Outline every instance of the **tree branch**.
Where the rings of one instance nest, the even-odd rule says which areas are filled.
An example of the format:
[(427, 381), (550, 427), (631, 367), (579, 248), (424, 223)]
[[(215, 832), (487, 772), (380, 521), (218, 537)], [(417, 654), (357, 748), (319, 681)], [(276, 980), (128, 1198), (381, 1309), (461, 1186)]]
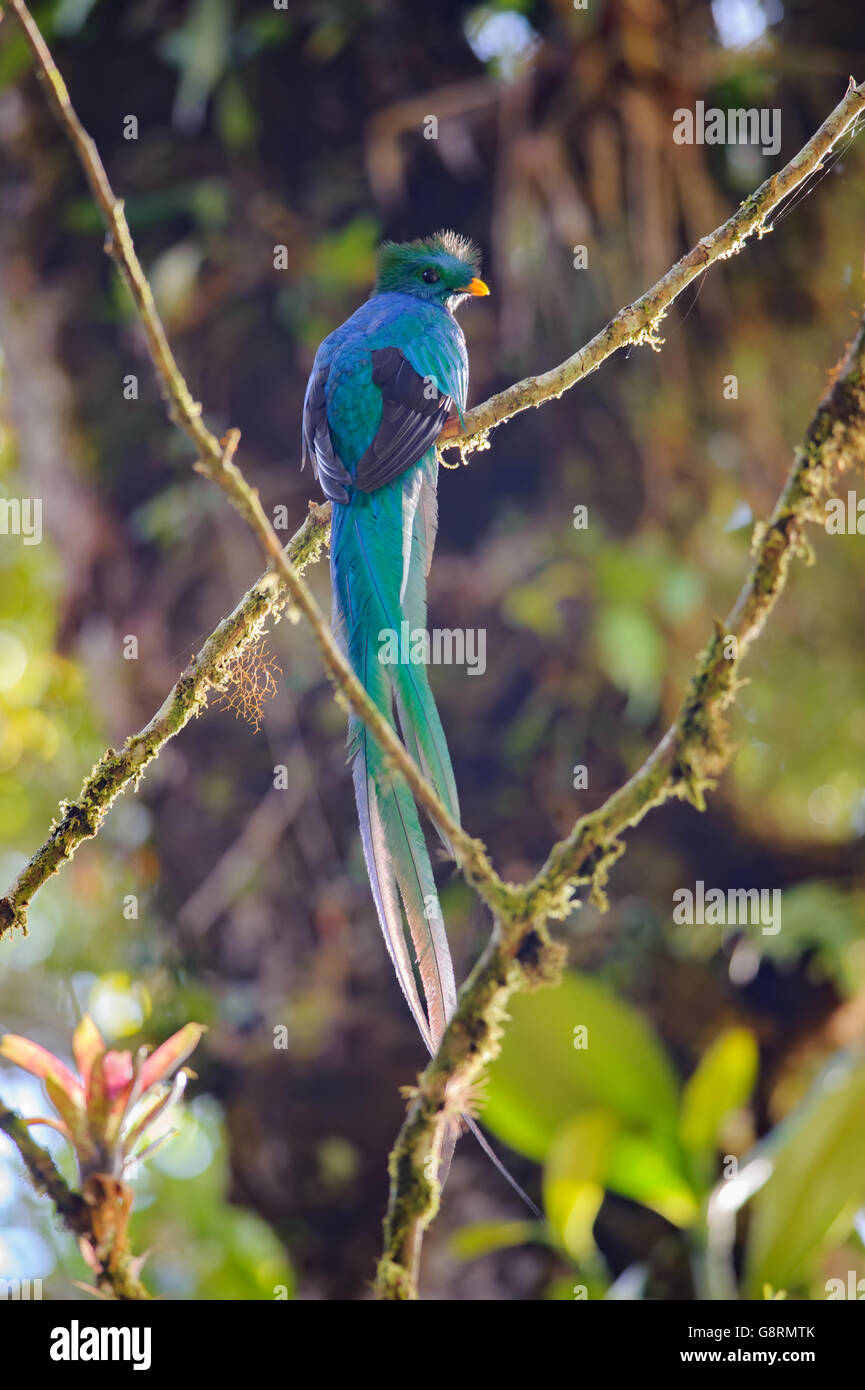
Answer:
[(69, 1187), (57, 1168), (48, 1152), (35, 1143), (24, 1120), (18, 1115), (0, 1103), (0, 1131), (4, 1132), (18, 1149), (34, 1187), (41, 1194), (47, 1195), (53, 1202), (58, 1214), (76, 1235), (81, 1235), (85, 1219), (83, 1198)]
[[(144, 728), (127, 738), (119, 752), (109, 748), (94, 766), (74, 801), (61, 803), (59, 820), (53, 824), (47, 840), (39, 847), (0, 900), (0, 936), (18, 927), (26, 932), (27, 913), (32, 896), (44, 882), (72, 858), (80, 842), (97, 834), (114, 799), (132, 782), (136, 787), (148, 764), (161, 752), (163, 746), (205, 708), (209, 691), (222, 685), (245, 648), (259, 637), (267, 617), (278, 616), (287, 599), (287, 590), (271, 567), (250, 588), (230, 615), (223, 619), (185, 669), (154, 716)], [(329, 506), (311, 506), (308, 518), (285, 549), (298, 574), (316, 559), (328, 536)]]
[[(278, 563), (250, 589), (232, 615), (220, 623), (147, 726), (128, 738), (119, 754), (109, 749), (87, 778), (75, 800), (61, 805), (61, 818), (0, 901), (0, 936), (18, 926), (26, 931), (27, 909), (36, 890), (72, 856), (80, 841), (96, 834), (110, 805), (125, 786), (137, 779), (165, 742), (202, 709), (209, 689), (221, 682), (226, 666), (260, 630), (265, 616), (293, 596), (314, 627), (329, 675), (359, 715), (367, 722), (424, 807), (449, 830), (465, 875), (495, 913), (507, 899), (507, 890), (493, 870), (482, 844), (451, 823), (443, 806), (356, 681), (330, 638), (322, 615), (305, 585), (300, 603), (297, 588), (302, 570), (318, 556), (329, 525), (330, 503), (317, 505)], [(459, 447), (463, 455), (485, 446), (488, 430), (525, 408), (559, 396), (620, 347), (645, 342), (658, 349), (657, 325), (682, 290), (714, 262), (740, 251), (750, 235), (763, 235), (767, 216), (816, 169), (865, 107), (865, 83), (857, 88), (852, 81), (844, 98), (793, 160), (752, 194), (732, 217), (699, 243), (644, 295), (621, 311), (582, 349), (550, 372), (520, 381), (465, 414), (464, 428), (452, 423), (440, 435), (440, 448)], [(109, 231), (106, 247), (131, 291), (144, 326), (153, 362), (169, 404), (169, 414), (196, 444), (201, 469), (234, 494), (231, 500), (255, 529), (268, 556), (280, 545), (264, 515), (251, 519), (246, 506), (258, 496), (245, 484), (235, 466), (224, 478), (224, 447), (201, 421), (201, 406), (193, 399), (173, 355), (131, 239), (121, 202), (115, 197), (95, 145), (79, 121), (59, 71), (23, 0), (10, 0), (55, 111), (77, 153)]]
[(375, 1288), (382, 1299), (399, 1300), (417, 1298), (416, 1263), (422, 1235), (438, 1210), (438, 1185), (426, 1177), (428, 1156), (439, 1152), (445, 1127), (467, 1108), (485, 1069), (499, 1052), (507, 1002), (515, 991), (555, 980), (564, 952), (549, 939), (547, 919), (564, 915), (572, 886), (591, 883), (594, 897), (604, 907), (603, 886), (610, 867), (625, 849), (619, 835), (671, 797), (686, 798), (702, 809), (704, 790), (713, 785), (733, 754), (723, 717), (737, 690), (739, 663), (763, 629), (786, 584), (790, 562), (797, 557), (810, 561), (812, 554), (803, 534), (805, 523), (821, 519), (821, 505), (834, 477), (865, 458), (865, 317), (831, 387), (818, 406), (769, 522), (756, 527), (752, 568), (726, 623), (717, 622), (675, 721), (641, 769), (596, 811), (579, 819), (570, 835), (553, 847), (543, 868), (527, 886), (510, 888), (510, 900), (497, 921), (489, 944), (459, 995), (457, 1009), (436, 1054), (420, 1078), (390, 1160), (390, 1192), (383, 1251)]
[[(74, 1193), (56, 1167), (49, 1153), (33, 1141), (26, 1121), (0, 1103), (0, 1132), (4, 1132), (16, 1147), (36, 1191), (49, 1197), (64, 1225), (83, 1244), (97, 1280), (97, 1291), (105, 1296), (120, 1300), (148, 1300), (150, 1295), (138, 1276), (141, 1260), (134, 1259), (128, 1252), (125, 1242), (125, 1227), (131, 1200), (131, 1190), (123, 1183), (98, 1174), (86, 1184), (84, 1193)], [(123, 1209), (118, 1209), (118, 1195)]]
[(816, 170), (865, 109), (865, 82), (857, 86), (851, 76), (845, 96), (794, 158), (750, 195), (730, 218), (703, 238), (652, 287), (631, 304), (624, 307), (580, 350), (550, 371), (519, 381), (466, 413), (463, 428), (442, 433), (444, 446), (459, 445), (466, 451), (483, 446), (488, 430), (522, 411), (558, 397), (597, 368), (618, 349), (627, 346), (647, 345), (658, 351), (665, 341), (657, 333), (663, 318), (682, 291), (717, 261), (736, 256), (753, 236), (761, 238), (773, 229), (765, 219)]
[[(23, 0), (10, 0), (11, 8), (21, 26), (40, 74), (46, 83), (49, 101), (75, 150), (109, 232), (106, 245), (134, 299), (146, 335), (149, 351), (168, 405), (169, 417), (189, 436), (197, 451), (196, 469), (219, 485), (255, 534), (290, 597), (312, 627), (326, 671), (340, 698), (366, 723), (394, 768), (403, 776), (416, 799), (447, 834), (465, 876), (493, 908), (504, 891), (480, 841), (472, 839), (452, 816), (415, 764), (391, 724), (375, 706), (338, 647), (327, 622), (308, 586), (288, 557), (262, 507), (257, 490), (249, 486), (233, 459), (241, 436), (237, 430), (229, 430), (222, 442), (203, 424), (200, 405), (193, 398), (171, 350), (147, 280), (141, 268), (127, 224), (122, 201), (115, 196), (96, 147), (75, 113), (63, 80), (39, 30)], [(13, 907), (3, 907), (0, 932), (22, 918)], [(95, 832), (86, 818), (83, 837)], [(32, 892), (38, 884), (38, 869), (32, 876)], [(107, 789), (108, 799), (117, 794)]]

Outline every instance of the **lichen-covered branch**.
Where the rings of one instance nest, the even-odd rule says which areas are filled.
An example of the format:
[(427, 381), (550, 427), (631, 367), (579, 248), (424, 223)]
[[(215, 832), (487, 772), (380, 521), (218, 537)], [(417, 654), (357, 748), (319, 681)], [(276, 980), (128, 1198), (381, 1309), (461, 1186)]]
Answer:
[[(98, 834), (106, 813), (118, 795), (130, 784), (137, 784), (148, 764), (158, 755), (165, 743), (205, 708), (209, 690), (220, 687), (248, 645), (257, 639), (267, 618), (278, 613), (287, 593), (275, 571), (270, 567), (248, 591), (230, 615), (223, 619), (182, 673), (161, 706), (144, 728), (128, 737), (119, 750), (107, 749), (91, 771), (74, 800), (61, 803), (59, 819), (54, 823), (46, 841), (37, 849), (0, 901), (0, 936), (18, 927), (26, 931), (27, 913), (33, 894), (70, 859), (81, 842)], [(306, 521), (287, 546), (287, 553), (298, 574), (314, 560), (328, 537), (329, 509), (313, 506)]]
[(52, 1160), (51, 1155), (34, 1141), (27, 1125), (21, 1117), (0, 1103), (0, 1130), (6, 1134), (18, 1150), (34, 1186), (39, 1193), (48, 1196), (53, 1202), (58, 1214), (76, 1234), (80, 1234), (85, 1214), (83, 1198), (69, 1187)]
[[(60, 819), (0, 902), (0, 934), (26, 925), (27, 906), (42, 883), (68, 860), (82, 840), (96, 834), (111, 802), (201, 706), (209, 688), (220, 683), (228, 660), (237, 656), (269, 611), (291, 594), (313, 625), (328, 672), (353, 708), (368, 723), (425, 808), (449, 829), (465, 874), (495, 913), (507, 896), (479, 841), (449, 822), (446, 811), (345, 664), (308, 589), (300, 584), (300, 573), (319, 553), (329, 525), (330, 503), (318, 505), (276, 565), (276, 574), (255, 584), (229, 619), (219, 625), (146, 728), (128, 739), (119, 753), (109, 750), (92, 771), (75, 800), (62, 805)], [(642, 297), (622, 310), (582, 349), (550, 372), (521, 381), (466, 414), (463, 428), (453, 422), (441, 433), (441, 448), (459, 447), (464, 455), (483, 444), (487, 430), (523, 409), (560, 395), (621, 346), (647, 342), (658, 348), (657, 325), (678, 294), (714, 261), (738, 252), (752, 234), (762, 235), (771, 212), (818, 167), (865, 107), (865, 87), (851, 83), (845, 97), (793, 160), (752, 194), (727, 222), (703, 239)], [(228, 452), (202, 422), (200, 405), (193, 399), (173, 355), (132, 242), (121, 202), (115, 197), (94, 143), (77, 118), (62, 77), (23, 0), (10, 0), (56, 111), (77, 153), (110, 233), (106, 244), (135, 300), (172, 417), (197, 446), (200, 468), (229, 491), (236, 506), (256, 530), (267, 554), (274, 556), (279, 543), (257, 501), (232, 462), (236, 435)]]
[(804, 529), (807, 523), (822, 520), (822, 504), (838, 477), (865, 459), (865, 317), (838, 367), (834, 381), (817, 407), (769, 521), (755, 527), (752, 565), (734, 606), (723, 623), (718, 623), (699, 661), (676, 721), (640, 770), (597, 811), (579, 820), (569, 836), (555, 845), (538, 875), (527, 887), (527, 908), (534, 912), (590, 868), (600, 892), (603, 866), (616, 854), (617, 832), (638, 822), (650, 809), (673, 796), (689, 800), (702, 810), (704, 790), (712, 786), (730, 757), (724, 714), (736, 695), (740, 662), (762, 631), (786, 583), (790, 562), (797, 557), (810, 562), (812, 554)]
[(822, 502), (836, 477), (865, 459), (865, 317), (830, 388), (818, 406), (769, 521), (756, 527), (751, 570), (726, 621), (717, 623), (688, 688), (677, 719), (642, 767), (597, 810), (579, 819), (569, 835), (554, 846), (539, 873), (525, 886), (511, 886), (487, 948), (459, 995), (458, 1006), (437, 1053), (420, 1078), (390, 1160), (390, 1197), (375, 1292), (381, 1299), (397, 1300), (417, 1298), (416, 1263), (423, 1232), (437, 1212), (438, 1192), (426, 1159), (440, 1149), (444, 1127), (470, 1105), (472, 1092), (499, 1048), (507, 1002), (514, 992), (556, 977), (562, 955), (548, 935), (547, 920), (565, 914), (572, 888), (586, 883), (603, 906), (603, 887), (610, 867), (624, 850), (621, 833), (638, 823), (651, 809), (674, 797), (688, 799), (702, 809), (704, 793), (724, 770), (732, 753), (724, 716), (737, 691), (739, 664), (764, 627), (784, 588), (793, 558), (811, 559), (803, 528), (821, 517)]
[(48, 1195), (65, 1227), (83, 1244), (97, 1280), (97, 1290), (102, 1296), (120, 1300), (148, 1300), (150, 1295), (138, 1276), (141, 1260), (133, 1258), (126, 1247), (125, 1232), (132, 1195), (127, 1184), (96, 1174), (86, 1183), (83, 1193), (72, 1191), (56, 1167), (49, 1153), (33, 1140), (26, 1121), (0, 1103), (0, 1130), (7, 1135), (17, 1149), (34, 1187), (39, 1194)]
[[(78, 157), (108, 230), (107, 247), (132, 295), (146, 335), (150, 355), (168, 405), (170, 418), (189, 436), (197, 451), (196, 469), (219, 485), (254, 533), (291, 600), (309, 622), (317, 641), (324, 666), (340, 698), (366, 723), (395, 769), (404, 777), (416, 799), (446, 833), (464, 873), (492, 906), (497, 901), (501, 885), (480, 842), (470, 837), (453, 817), (415, 764), (387, 718), (379, 711), (346, 661), (314, 596), (283, 548), (255, 490), (247, 483), (234, 460), (240, 437), (238, 430), (229, 430), (222, 442), (207, 428), (171, 350), (147, 280), (140, 266), (121, 202), (114, 193), (96, 147), (78, 119), (63, 80), (39, 30), (23, 0), (9, 0), (46, 86), (49, 100)], [(90, 827), (93, 817), (85, 817), (84, 833), (95, 833)], [(35, 872), (31, 877), (33, 891), (37, 885)]]
[(624, 307), (586, 344), (569, 358), (547, 372), (519, 381), (465, 413), (463, 425), (453, 424), (441, 434), (441, 446), (459, 446), (464, 453), (484, 444), (487, 431), (524, 410), (558, 397), (593, 371), (621, 347), (644, 344), (659, 350), (664, 341), (657, 335), (662, 320), (682, 291), (717, 261), (731, 258), (744, 248), (751, 236), (761, 237), (772, 229), (766, 220), (792, 192), (821, 167), (823, 162), (865, 109), (865, 82), (857, 86), (851, 77), (845, 96), (794, 158), (755, 190), (729, 219), (699, 241), (658, 282), (631, 304)]

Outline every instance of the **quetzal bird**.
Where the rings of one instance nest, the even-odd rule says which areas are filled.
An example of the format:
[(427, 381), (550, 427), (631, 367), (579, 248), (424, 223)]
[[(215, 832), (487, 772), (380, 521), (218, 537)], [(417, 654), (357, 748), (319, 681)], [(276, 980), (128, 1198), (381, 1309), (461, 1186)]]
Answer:
[[(468, 364), (465, 339), (453, 313), (466, 296), (488, 295), (474, 244), (446, 230), (424, 239), (398, 244), (387, 241), (380, 249), (374, 288), (369, 299), (319, 346), (305, 395), (303, 422), (303, 460), (309, 459), (332, 509), (330, 553), (334, 632), (352, 668), (377, 707), (390, 722), (452, 816), (459, 821), (459, 806), (450, 756), (424, 663), (412, 662), (400, 641), (398, 661), (380, 659), (387, 635), (426, 629), (426, 585), (437, 529), (437, 439), (450, 413), (461, 415), (466, 403)], [(381, 928), (403, 992), (428, 1049), (436, 1047), (457, 1001), (454, 973), (428, 852), (413, 798), (405, 783), (388, 765), (372, 734), (356, 716), (350, 715), (349, 746), (364, 855)]]

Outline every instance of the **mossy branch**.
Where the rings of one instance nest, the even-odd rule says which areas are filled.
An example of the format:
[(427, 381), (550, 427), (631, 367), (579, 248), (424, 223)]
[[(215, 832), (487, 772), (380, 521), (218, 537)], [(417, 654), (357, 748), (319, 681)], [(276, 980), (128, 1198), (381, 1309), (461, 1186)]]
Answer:
[(697, 242), (653, 287), (621, 310), (584, 346), (552, 370), (517, 382), (466, 413), (463, 428), (453, 431), (453, 438), (442, 439), (450, 447), (451, 442), (465, 451), (485, 442), (490, 429), (522, 411), (558, 397), (595, 370), (615, 352), (623, 347), (646, 345), (657, 351), (664, 345), (658, 329), (679, 294), (716, 262), (734, 257), (755, 237), (761, 238), (773, 229), (766, 219), (817, 170), (844, 135), (852, 129), (865, 107), (865, 83), (857, 85), (851, 77), (846, 94), (819, 128), (788, 164), (764, 181), (723, 224)]
[[(223, 443), (207, 428), (174, 357), (126, 223), (122, 201), (115, 196), (96, 147), (76, 115), (61, 75), (24, 0), (10, 0), (54, 109), (77, 154), (109, 232), (105, 243), (135, 301), (172, 420), (190, 437), (199, 455), (196, 467), (220, 485), (255, 531), (272, 567), (245, 596), (232, 615), (220, 623), (146, 727), (128, 738), (120, 752), (106, 751), (73, 801), (61, 804), (61, 817), (0, 902), (0, 937), (16, 927), (26, 929), (28, 906), (36, 890), (72, 856), (81, 841), (97, 833), (107, 810), (122, 789), (139, 779), (146, 765), (204, 704), (209, 689), (220, 682), (227, 662), (239, 655), (270, 612), (291, 597), (313, 626), (326, 669), (342, 698), (364, 719), (421, 804), (449, 833), (464, 874), (495, 914), (507, 900), (507, 889), (492, 867), (483, 845), (455, 824), (390, 727), (371, 702), (336, 647), (326, 621), (300, 574), (318, 556), (329, 527), (330, 503), (313, 507), (306, 522), (284, 552), (255, 492), (246, 483), (232, 459), (240, 436), (231, 430)], [(525, 408), (559, 396), (620, 347), (644, 342), (658, 348), (657, 325), (682, 290), (716, 260), (736, 254), (751, 235), (763, 235), (769, 214), (816, 169), (865, 108), (865, 87), (851, 81), (845, 97), (791, 162), (754, 192), (728, 221), (702, 240), (641, 298), (623, 309), (581, 350), (552, 371), (521, 381), (466, 414), (463, 428), (451, 423), (440, 437), (440, 448), (458, 447), (464, 455), (485, 442), (488, 430)]]
[[(517, 383), (466, 414), (463, 428), (453, 423), (441, 434), (441, 448), (459, 447), (464, 454), (484, 441), (487, 431), (519, 411), (557, 396), (598, 367), (618, 347), (646, 342), (658, 348), (657, 325), (682, 290), (716, 260), (736, 254), (751, 235), (763, 235), (768, 215), (819, 166), (865, 107), (865, 87), (851, 83), (845, 97), (793, 160), (752, 194), (729, 220), (703, 239), (642, 297), (622, 310), (582, 349), (550, 372)], [(266, 616), (286, 600), (286, 577), (268, 570), (208, 639), (149, 724), (128, 739), (119, 753), (109, 749), (87, 778), (76, 799), (61, 806), (61, 818), (0, 901), (0, 936), (18, 926), (25, 930), (29, 904), (36, 890), (72, 856), (81, 841), (96, 834), (107, 810), (121, 790), (140, 777), (146, 765), (204, 704), (208, 689), (219, 683), (227, 662), (238, 656)], [(95, 146), (72, 109), (66, 86), (26, 6), (19, 0), (11, 2), (48, 89), (50, 99), (79, 156), (92, 191), (110, 229), (106, 245), (132, 293), (146, 331), (153, 361), (169, 403), (169, 413), (197, 445), (202, 471), (221, 471), (225, 449), (201, 421), (201, 407), (192, 397), (176, 363), (135, 252), (121, 202), (115, 198)], [(440, 817), (443, 809), (406, 754), (383, 729), (373, 707), (364, 708), (363, 692), (346, 690), (349, 701), (371, 725), (428, 810)], [(309, 518), (286, 549), (286, 561), (297, 577), (319, 554), (329, 528), (330, 503), (312, 507)], [(501, 902), (501, 885), (480, 844), (459, 832), (457, 839), (466, 873), (494, 911)], [(352, 677), (344, 663), (335, 676), (338, 684)], [(235, 496), (235, 503), (244, 514), (248, 498)], [(270, 553), (276, 537), (271, 534), (264, 548)], [(232, 482), (246, 488), (235, 468)]]
[(125, 1301), (150, 1299), (150, 1295), (140, 1279), (139, 1272), (143, 1260), (132, 1257), (126, 1245), (125, 1232), (133, 1195), (128, 1185), (106, 1175), (94, 1174), (86, 1181), (83, 1193), (73, 1192), (55, 1165), (49, 1153), (32, 1139), (27, 1121), (0, 1103), (0, 1131), (6, 1134), (18, 1150), (33, 1186), (40, 1195), (47, 1195), (53, 1203), (58, 1216), (69, 1231), (82, 1243), (97, 1282), (96, 1291), (104, 1297)]
[[(74, 111), (64, 81), (24, 0), (10, 0), (11, 11), (16, 16), (46, 87), (48, 98), (78, 157), (107, 230), (106, 251), (112, 257), (132, 295), (145, 332), (149, 350), (172, 420), (192, 441), (197, 453), (195, 468), (219, 486), (256, 535), (287, 596), (309, 622), (315, 636), (325, 670), (335, 686), (338, 697), (366, 723), (394, 768), (404, 777), (416, 799), (447, 834), (464, 873), (488, 902), (494, 905), (500, 886), (482, 844), (470, 837), (453, 817), (419, 770), (390, 723), (375, 706), (338, 647), (323, 613), (263, 510), (257, 490), (249, 486), (234, 460), (241, 434), (232, 428), (221, 441), (204, 425), (200, 403), (195, 401), (177, 364), (132, 241), (122, 202), (114, 193), (96, 147)], [(27, 892), (31, 899), (44, 864), (43, 881), (81, 840), (96, 833), (102, 814), (124, 782), (113, 775), (112, 758), (107, 755), (96, 768), (75, 805), (82, 804), (82, 814), (73, 813), (67, 832), (55, 839), (56, 860), (48, 840), (25, 871)], [(12, 892), (0, 901), (0, 934), (26, 922), (25, 894)], [(175, 698), (171, 712), (178, 712)]]
[[(118, 795), (130, 784), (136, 787), (148, 764), (160, 753), (164, 745), (205, 709), (209, 691), (220, 686), (247, 647), (258, 639), (266, 619), (278, 616), (286, 600), (286, 590), (272, 567), (264, 573), (194, 655), (156, 713), (140, 731), (129, 736), (119, 750), (108, 748), (93, 768), (74, 800), (61, 803), (59, 819), (53, 824), (49, 836), (28, 861), (0, 901), (0, 936), (18, 927), (26, 932), (28, 907), (35, 892), (72, 857), (80, 842), (97, 834), (107, 812)], [(316, 558), (328, 536), (329, 510), (312, 505), (307, 519), (285, 549), (298, 574)]]
[(383, 1252), (375, 1287), (380, 1299), (417, 1298), (417, 1258), (423, 1233), (437, 1212), (438, 1192), (426, 1159), (439, 1151), (445, 1127), (466, 1108), (487, 1064), (498, 1055), (508, 1001), (515, 991), (556, 979), (561, 962), (561, 948), (550, 940), (547, 921), (568, 914), (573, 888), (585, 883), (603, 908), (606, 874), (625, 848), (620, 836), (655, 807), (676, 796), (703, 808), (705, 791), (713, 785), (733, 755), (724, 717), (739, 687), (739, 664), (765, 626), (786, 584), (791, 560), (811, 557), (804, 530), (807, 523), (821, 520), (823, 503), (835, 477), (865, 459), (865, 316), (831, 386), (816, 410), (769, 521), (756, 527), (750, 573), (727, 620), (716, 623), (673, 725), (638, 772), (597, 810), (579, 819), (568, 837), (555, 844), (540, 872), (525, 886), (508, 885), (506, 899), (485, 952), (459, 994), (457, 1009), (435, 1056), (421, 1076), (390, 1159), (390, 1192)]
[[(482, 846), (454, 822), (346, 663), (300, 571), (320, 550), (330, 516), (327, 504), (317, 507), (286, 551), (234, 460), (240, 434), (232, 429), (221, 442), (207, 427), (176, 363), (132, 242), (121, 202), (114, 195), (94, 143), (79, 123), (59, 72), (23, 0), (10, 0), (58, 116), (75, 149), (108, 229), (106, 250), (114, 258), (136, 304), (172, 418), (196, 446), (196, 468), (221, 487), (256, 535), (271, 567), (208, 641), (145, 729), (130, 738), (119, 754), (109, 750), (0, 905), (0, 933), (24, 922), (32, 894), (73, 852), (80, 840), (94, 834), (113, 799), (199, 708), (227, 659), (256, 635), (266, 614), (289, 599), (308, 619), (338, 697), (366, 723), (419, 802), (449, 834), (465, 877), (494, 912), (495, 926), (484, 954), (460, 993), (458, 1010), (418, 1085), (391, 1159), (391, 1190), (377, 1290), (382, 1298), (417, 1297), (417, 1262), (422, 1236), (437, 1207), (436, 1181), (425, 1178), (429, 1156), (439, 1152), (446, 1123), (469, 1106), (472, 1088), (499, 1047), (507, 1002), (514, 990), (556, 978), (563, 950), (550, 940), (547, 921), (568, 915), (574, 887), (587, 883), (601, 903), (608, 869), (623, 850), (620, 834), (669, 797), (683, 797), (698, 805), (731, 756), (723, 717), (736, 692), (738, 664), (764, 625), (784, 586), (791, 558), (804, 552), (803, 525), (815, 516), (828, 479), (865, 450), (862, 328), (849, 351), (837, 380), (819, 408), (773, 515), (757, 535), (752, 571), (726, 624), (717, 623), (675, 723), (641, 769), (599, 809), (578, 821), (569, 836), (555, 845), (538, 875), (526, 886), (503, 883)], [(459, 447), (463, 455), (485, 445), (488, 430), (526, 408), (559, 396), (623, 346), (643, 344), (660, 349), (659, 324), (679, 294), (714, 262), (737, 253), (751, 237), (765, 234), (769, 215), (814, 172), (865, 108), (865, 87), (852, 82), (841, 102), (792, 161), (758, 188), (723, 225), (697, 243), (652, 289), (619, 312), (585, 347), (550, 372), (523, 380), (466, 414), (464, 426), (445, 429), (439, 447)]]

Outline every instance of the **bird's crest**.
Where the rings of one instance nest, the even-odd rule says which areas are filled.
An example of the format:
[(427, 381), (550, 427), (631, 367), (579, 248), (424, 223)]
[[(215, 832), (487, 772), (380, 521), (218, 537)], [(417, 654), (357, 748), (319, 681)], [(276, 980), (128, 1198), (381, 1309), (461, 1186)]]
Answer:
[(476, 243), (452, 230), (441, 230), (429, 236), (404, 242), (384, 241), (379, 250), (377, 260), (376, 289), (393, 288), (416, 266), (429, 259), (441, 263), (453, 273), (460, 266), (466, 270), (469, 279), (479, 274), (481, 262), (481, 253)]

